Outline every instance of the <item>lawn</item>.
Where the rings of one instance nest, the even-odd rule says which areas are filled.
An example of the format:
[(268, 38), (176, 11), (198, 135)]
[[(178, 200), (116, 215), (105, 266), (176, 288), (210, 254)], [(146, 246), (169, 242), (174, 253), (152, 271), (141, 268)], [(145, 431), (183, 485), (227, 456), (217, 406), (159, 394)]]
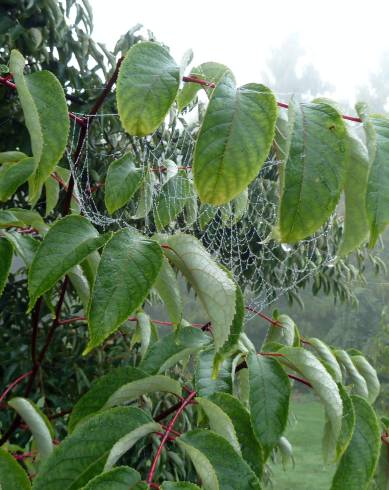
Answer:
[(270, 465), (273, 472), (273, 486), (274, 490), (289, 490), (293, 489), (300, 490), (328, 490), (330, 487), (334, 466), (324, 466), (321, 451), (321, 440), (323, 432), (324, 420), (324, 414), (322, 405), (309, 395), (295, 397), (291, 403), (291, 411), (292, 415), (289, 425), (285, 434), (293, 446), (293, 451), (295, 462), (295, 466), (288, 464), (286, 470), (283, 469), (281, 462), (275, 465)]

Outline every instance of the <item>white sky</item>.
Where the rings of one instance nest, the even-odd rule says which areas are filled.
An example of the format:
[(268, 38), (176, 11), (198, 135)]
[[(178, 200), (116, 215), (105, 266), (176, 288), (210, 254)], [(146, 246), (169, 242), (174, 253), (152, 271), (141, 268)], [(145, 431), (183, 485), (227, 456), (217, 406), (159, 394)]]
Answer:
[(188, 48), (193, 48), (196, 63), (215, 61), (228, 65), (233, 71), (239, 83), (261, 82), (260, 73), (272, 48), (280, 45), (283, 39), (294, 32), (298, 32), (309, 60), (313, 62), (323, 78), (336, 87), (336, 97), (351, 98), (356, 86), (364, 83), (369, 72), (377, 69), (380, 53), (389, 49), (389, 0), (271, 0), (263, 1), (241, 0), (237, 1), (205, 0), (180, 1), (176, 0), (90, 0), (94, 13), (95, 30), (94, 38), (112, 48), (119, 37), (138, 22), (154, 32), (158, 40), (168, 45), (177, 62)]

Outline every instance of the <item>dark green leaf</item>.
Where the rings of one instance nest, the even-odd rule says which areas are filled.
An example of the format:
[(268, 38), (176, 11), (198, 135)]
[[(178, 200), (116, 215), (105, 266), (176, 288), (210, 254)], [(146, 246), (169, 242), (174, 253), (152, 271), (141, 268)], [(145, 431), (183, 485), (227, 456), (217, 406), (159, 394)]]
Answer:
[(3, 165), (0, 174), (0, 201), (7, 201), (23, 183), (25, 183), (35, 170), (36, 163), (33, 157), (27, 157), (16, 163), (11, 164), (7, 166)]
[(16, 460), (7, 452), (0, 448), (0, 486), (1, 490), (31, 490), (31, 485), (27, 474)]
[(0, 264), (0, 297), (2, 293), (7, 282), (8, 277), (12, 262), (13, 254), (13, 247), (10, 241), (6, 239), (0, 237), (0, 255), (1, 259)]
[(141, 478), (140, 474), (135, 470), (129, 467), (124, 466), (120, 466), (99, 475), (90, 480), (86, 486), (84, 486), (82, 490), (131, 490), (133, 487)]
[(217, 392), (223, 392), (232, 393), (231, 359), (224, 360), (219, 369), (215, 380), (213, 377), (214, 368), (213, 367), (214, 363), (215, 351), (213, 350), (204, 350), (200, 352), (196, 363), (195, 376), (195, 384), (196, 390), (199, 396), (208, 397)]

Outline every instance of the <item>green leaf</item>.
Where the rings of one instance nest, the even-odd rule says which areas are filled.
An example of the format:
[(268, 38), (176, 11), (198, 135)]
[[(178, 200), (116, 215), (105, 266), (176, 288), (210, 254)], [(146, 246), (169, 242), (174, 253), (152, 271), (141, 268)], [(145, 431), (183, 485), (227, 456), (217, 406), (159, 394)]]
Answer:
[(161, 487), (161, 490), (202, 490), (198, 486), (192, 483), (188, 482), (164, 482)]
[(192, 327), (185, 327), (180, 329), (177, 333), (174, 332), (165, 336), (153, 344), (149, 349), (139, 366), (139, 368), (148, 373), (153, 374), (164, 371), (173, 366), (179, 361), (185, 359), (192, 353), (197, 351), (210, 343), (210, 338), (198, 328)]
[(137, 166), (131, 153), (127, 153), (122, 157), (112, 162), (108, 168), (105, 186), (105, 204), (109, 213), (111, 214), (125, 205), (135, 193), (140, 186), (144, 178), (144, 170)]
[(251, 423), (249, 412), (238, 399), (229, 394), (220, 392), (213, 394), (210, 398), (211, 401), (219, 406), (228, 416), (232, 422), (241, 448), (241, 452), (244, 459), (247, 462), (258, 477), (262, 475), (263, 456), (261, 447), (255, 437)]
[(45, 216), (47, 216), (53, 211), (56, 206), (58, 202), (59, 196), (59, 183), (52, 178), (48, 178), (45, 182), (44, 186), (45, 188), (46, 203), (45, 212)]
[(154, 423), (148, 414), (135, 407), (117, 407), (97, 414), (82, 424), (71, 434), (64, 439), (51, 456), (42, 465), (33, 485), (34, 490), (58, 490), (58, 485), (61, 481), (61, 490), (73, 490), (80, 489), (94, 477), (101, 473), (112, 455), (116, 457), (121, 454), (120, 446), (130, 449), (128, 444), (124, 444), (124, 440), (133, 435), (131, 443), (135, 443), (138, 438), (143, 436), (148, 432), (158, 431), (159, 424)]
[(1, 259), (0, 264), (0, 297), (6, 285), (11, 266), (12, 262), (13, 254), (13, 248), (12, 243), (8, 240), (0, 237), (0, 255)]
[(181, 396), (181, 388), (178, 382), (166, 376), (161, 375), (151, 376), (139, 369), (127, 366), (116, 368), (111, 371), (107, 374), (97, 379), (92, 385), (88, 392), (83, 395), (75, 405), (71, 414), (69, 422), (69, 432), (73, 431), (76, 426), (79, 422), (104, 409), (104, 410), (117, 405), (121, 405), (129, 403), (137, 399), (143, 394), (157, 392), (168, 392)]
[(209, 254), (198, 240), (192, 236), (178, 233), (168, 239), (167, 243), (170, 248), (164, 250), (170, 261), (181, 271), (188, 281), (193, 287), (199, 298), (212, 324), (212, 331), (215, 343), (216, 351), (225, 343), (229, 336), (230, 330), (235, 314), (236, 292), (236, 285), (224, 270), (216, 264)]
[(35, 72), (28, 76), (23, 75), (25, 60), (17, 50), (12, 50), (10, 60), (10, 68), (12, 72), (24, 114), (26, 126), (30, 134), (33, 157), (37, 165), (36, 171), (32, 178), (34, 183), (34, 190), (30, 199), (34, 200), (35, 196), (39, 194), (42, 185), (54, 169), (64, 152), (67, 144), (69, 129), (69, 123), (68, 110), (63, 89), (57, 79), (51, 72), (45, 71)]
[(0, 172), (0, 201), (7, 201), (16, 191), (21, 185), (25, 183), (35, 170), (36, 164), (34, 158), (28, 157), (8, 166), (4, 165), (3, 166)]
[(225, 392), (232, 393), (231, 359), (224, 360), (220, 366), (216, 378), (213, 377), (213, 368), (215, 355), (215, 351), (212, 349), (210, 350), (203, 350), (199, 353), (195, 370), (195, 385), (198, 395), (204, 397), (208, 397), (217, 392)]
[(105, 235), (100, 236), (96, 229), (89, 222), (86, 218), (75, 215), (71, 215), (57, 221), (49, 230), (39, 247), (30, 268), (28, 279), (28, 285), (30, 298), (29, 311), (31, 310), (38, 298), (56, 284), (57, 281), (76, 265), (83, 261), (91, 252), (104, 245), (108, 237)]
[(154, 287), (164, 303), (170, 318), (173, 323), (178, 324), (182, 320), (183, 306), (178, 281), (174, 271), (165, 257), (164, 256), (161, 270), (160, 271), (155, 282)]
[(377, 398), (380, 392), (380, 383), (376, 371), (363, 355), (356, 355), (350, 357), (354, 365), (365, 380), (366, 382), (368, 393), (368, 400), (372, 405)]
[(208, 399), (199, 397), (196, 397), (196, 402), (204, 411), (208, 419), (210, 429), (223, 437), (230, 443), (237, 453), (241, 455), (241, 449), (234, 426), (229, 416), (219, 406)]
[(25, 153), (17, 151), (7, 151), (3, 152), (0, 152), (0, 164), (9, 163), (15, 163), (27, 157)]
[(381, 444), (381, 449), (375, 477), (375, 485), (377, 486), (377, 490), (389, 490), (389, 475), (388, 452), (389, 450), (387, 444)]
[(308, 340), (309, 344), (314, 348), (318, 355), (321, 361), (337, 383), (340, 383), (342, 380), (342, 373), (338, 362), (335, 356), (332, 351), (324, 342), (317, 338), (309, 338)]
[(38, 212), (31, 210), (19, 208), (10, 208), (6, 210), (0, 210), (0, 228), (19, 227), (26, 227), (30, 226), (37, 229), (40, 233), (44, 234), (47, 231), (48, 227), (44, 222), (41, 216)]
[(72, 268), (67, 274), (71, 283), (79, 298), (82, 304), (85, 312), (87, 311), (90, 299), (90, 286), (88, 281), (86, 277), (83, 272), (82, 268), (78, 265)]
[(141, 478), (140, 474), (135, 470), (127, 466), (120, 466), (98, 475), (88, 482), (88, 484), (81, 490), (130, 490)]
[[(343, 408), (342, 400), (337, 385), (330, 374), (316, 356), (303, 348), (297, 347), (284, 347), (278, 352), (284, 355), (280, 361), (295, 370), (311, 383), (314, 391), (323, 404), (328, 422), (327, 433), (326, 438), (335, 446), (341, 431)], [(333, 450), (328, 443), (328, 452), (331, 454)]]
[(350, 356), (346, 351), (342, 350), (336, 350), (335, 353), (337, 360), (342, 364), (345, 369), (350, 380), (353, 386), (353, 391), (358, 395), (363, 397), (367, 399), (369, 395), (367, 384), (365, 379), (359, 372), (355, 366)]
[(179, 87), (179, 68), (166, 49), (154, 42), (140, 42), (133, 46), (128, 52), (120, 68), (117, 84), (117, 106), (121, 122), (126, 131), (131, 135), (144, 136), (154, 132), (160, 126), (174, 101)]
[(249, 399), (251, 421), (255, 436), (262, 447), (264, 452), (264, 457), (266, 460), (271, 451), (278, 442), (285, 429), (288, 416), (290, 392), (290, 385), (288, 377), (281, 365), (274, 359), (252, 353), (249, 353), (247, 360), (249, 375), (250, 392)]
[(262, 85), (256, 84), (249, 84), (236, 89), (235, 81), (231, 71), (226, 71), (214, 91), (209, 103), (198, 137), (195, 149), (193, 167), (194, 182), (201, 201), (215, 205), (220, 205), (226, 203), (241, 193), (258, 174), (269, 152), (274, 134), (277, 111), (276, 101), (271, 91)]
[(139, 311), (136, 316), (137, 318), (137, 329), (138, 327), (140, 332), (141, 342), (140, 353), (141, 359), (143, 359), (149, 347), (151, 338), (151, 326), (150, 317), (142, 311)]
[(27, 473), (23, 470), (22, 466), (7, 452), (0, 448), (0, 486), (1, 490), (31, 490), (31, 485)]
[(345, 124), (339, 113), (328, 104), (303, 103), (297, 104), (292, 100), (289, 105), (289, 133), (287, 146), (288, 150), (286, 161), (283, 169), (278, 231), (282, 242), (287, 243), (294, 243), (309, 236), (318, 230), (332, 214), (339, 199), (345, 178), (347, 158), (347, 145)]
[(46, 459), (53, 453), (53, 448), (52, 437), (45, 421), (40, 412), (32, 402), (24, 398), (17, 397), (10, 400), (7, 404), (10, 406), (21, 416), (28, 426), (32, 434), (37, 446), (37, 448), (42, 460)]
[(356, 423), (350, 444), (341, 459), (332, 481), (331, 490), (366, 490), (374, 474), (379, 455), (380, 445), (380, 432), (378, 422), (374, 411), (368, 403), (362, 398), (355, 395), (351, 397), (354, 407), (356, 418)]
[(183, 210), (185, 206), (193, 197), (193, 185), (182, 171), (169, 180), (162, 188), (159, 194), (154, 211), (154, 218), (157, 229), (159, 231), (174, 221)]
[(17, 232), (3, 232), (5, 237), (11, 242), (14, 247), (16, 254), (21, 257), (25, 264), (27, 268), (31, 265), (32, 261), (37, 250), (40, 242), (28, 235), (24, 235)]
[(191, 459), (202, 482), (202, 488), (205, 490), (260, 490), (260, 484), (257, 478), (249, 466), (226, 440), (222, 437), (208, 430), (196, 430), (186, 433), (175, 440), (187, 453)]
[(366, 105), (362, 103), (358, 103), (355, 108), (363, 122), (366, 137), (370, 167), (367, 186), (366, 203), (367, 217), (370, 227), (370, 239), (369, 246), (374, 247), (379, 236), (383, 231), (389, 222), (389, 195), (387, 191), (389, 184), (389, 165), (388, 161), (389, 149), (389, 118), (378, 114), (368, 114)]
[(288, 346), (292, 346), (294, 342), (295, 336), (295, 323), (289, 316), (282, 314), (276, 318), (278, 325), (270, 325), (268, 328), (267, 334), (263, 343), (262, 350), (267, 350), (265, 347), (267, 343), (274, 342), (284, 344)]
[(345, 197), (345, 210), (344, 231), (338, 253), (339, 256), (344, 256), (355, 250), (367, 239), (369, 232), (369, 224), (367, 220), (366, 203), (366, 197), (369, 168), (369, 162), (366, 148), (362, 142), (355, 136), (348, 134), (348, 140), (349, 152), (347, 160), (346, 176), (344, 189)]
[(97, 273), (88, 314), (88, 320), (90, 339), (85, 351), (84, 355), (100, 344), (122, 324), (126, 321), (129, 315), (141, 305), (155, 282), (162, 264), (162, 248), (154, 241), (146, 238), (131, 229), (122, 229), (114, 234), (113, 238), (108, 242), (103, 251)]
[(147, 217), (152, 208), (153, 204), (153, 199), (155, 188), (155, 184), (157, 179), (153, 172), (147, 172), (144, 178), (143, 184), (140, 190), (138, 204), (136, 212), (132, 217), (132, 219), (142, 219)]
[[(206, 62), (191, 70), (190, 76), (194, 78), (205, 80), (211, 83), (217, 84), (228, 69), (225, 65), (213, 62)], [(204, 89), (210, 97), (214, 89), (209, 87), (203, 86), (197, 83), (191, 82), (185, 82), (184, 87), (178, 92), (177, 99), (179, 113), (192, 102), (199, 90)]]

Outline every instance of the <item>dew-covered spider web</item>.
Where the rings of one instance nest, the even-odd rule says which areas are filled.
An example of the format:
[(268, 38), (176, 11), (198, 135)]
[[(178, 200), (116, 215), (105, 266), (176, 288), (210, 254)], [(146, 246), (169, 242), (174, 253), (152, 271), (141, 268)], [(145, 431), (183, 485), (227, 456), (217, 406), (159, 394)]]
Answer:
[[(193, 188), (191, 170), (197, 127), (190, 119), (176, 113), (168, 117), (164, 125), (152, 135), (142, 138), (129, 136), (123, 131), (117, 114), (99, 114), (88, 119), (87, 138), (78, 162), (72, 160), (77, 143), (79, 127), (73, 123), (68, 151), (69, 166), (75, 181), (74, 196), (82, 213), (94, 224), (103, 230), (133, 227), (150, 236), (158, 232), (171, 235), (180, 232), (191, 234), (197, 237), (215, 260), (227, 267), (244, 290), (246, 305), (257, 311), (261, 311), (285, 294), (293, 292), (300, 283), (306, 280), (321, 268), (330, 266), (335, 257), (336, 216), (332, 217), (326, 225), (315, 235), (294, 245), (282, 244), (275, 240), (272, 233), (276, 224), (279, 193), (278, 173), (283, 161), (282, 144), (285, 136), (278, 123), (275, 151), (271, 153), (258, 176), (251, 184), (248, 190), (226, 205), (215, 207), (208, 205), (201, 205)], [(142, 176), (142, 184), (127, 205), (110, 215), (105, 206), (103, 188), (106, 170), (111, 162), (123, 156), (130, 151)]]

